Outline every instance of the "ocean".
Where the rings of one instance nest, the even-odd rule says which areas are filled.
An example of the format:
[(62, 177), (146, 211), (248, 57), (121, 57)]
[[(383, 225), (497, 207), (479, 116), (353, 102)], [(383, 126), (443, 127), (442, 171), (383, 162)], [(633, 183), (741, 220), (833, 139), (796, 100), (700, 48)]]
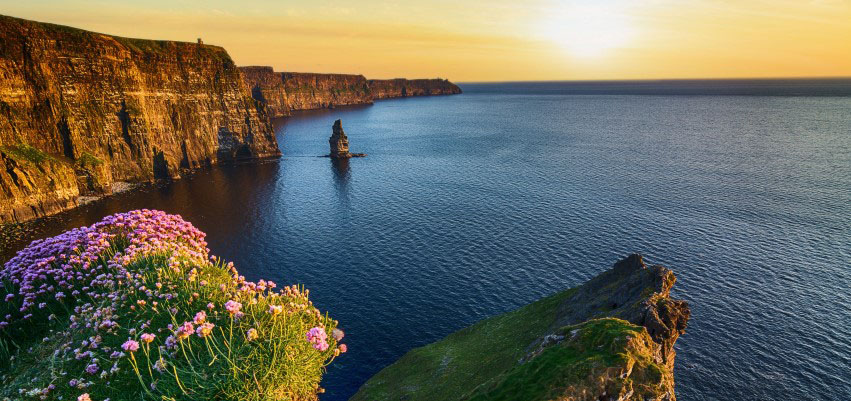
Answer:
[[(693, 315), (686, 333), (677, 341), (676, 386), (680, 401), (725, 400), (851, 399), (851, 79), (813, 80), (574, 82), (462, 84), (464, 95), (379, 101), (375, 105), (306, 112), (275, 122), (283, 156), (281, 160), (214, 167), (172, 183), (150, 185), (19, 227), (2, 229), (3, 261), (31, 240), (94, 222), (110, 213), (150, 207), (180, 214), (206, 232), (213, 253), (232, 261), (248, 279), (306, 284), (316, 305), (341, 322), (350, 350), (331, 365), (324, 381), (324, 401), (348, 399), (369, 377), (414, 347), (428, 344), (470, 324), (584, 282), (631, 252), (641, 252), (650, 263), (666, 265), (679, 277), (672, 296), (689, 301)], [(341, 118), (353, 152), (368, 153), (368, 157), (338, 162), (317, 156), (327, 154), (332, 123)]]

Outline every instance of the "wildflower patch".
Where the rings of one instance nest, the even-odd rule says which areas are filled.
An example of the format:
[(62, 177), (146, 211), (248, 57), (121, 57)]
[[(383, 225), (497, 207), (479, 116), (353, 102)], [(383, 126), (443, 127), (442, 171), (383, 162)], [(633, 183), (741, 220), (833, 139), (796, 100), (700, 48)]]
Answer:
[(4, 384), (0, 396), (15, 399), (111, 400), (132, 399), (171, 400), (271, 400), (310, 399), (323, 390), (318, 386), (326, 366), (347, 349), (337, 322), (315, 308), (309, 298), (309, 291), (299, 286), (286, 286), (280, 289), (271, 281), (248, 282), (232, 265), (209, 255), (204, 234), (180, 217), (153, 210), (139, 210), (106, 217), (101, 222), (31, 243), (0, 269), (0, 294), (5, 302), (0, 305), (0, 378)]

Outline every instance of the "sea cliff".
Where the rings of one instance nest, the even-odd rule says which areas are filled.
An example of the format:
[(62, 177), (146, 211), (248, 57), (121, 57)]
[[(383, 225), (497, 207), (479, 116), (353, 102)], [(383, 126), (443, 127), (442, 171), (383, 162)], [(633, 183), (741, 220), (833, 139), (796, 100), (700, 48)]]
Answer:
[(686, 302), (670, 298), (670, 291), (677, 279), (672, 272), (663, 266), (646, 266), (641, 256), (634, 254), (616, 263), (613, 267), (582, 285), (545, 298), (515, 311), (484, 320), (450, 335), (441, 341), (410, 351), (399, 360), (381, 371), (364, 384), (352, 400), (535, 400), (672, 401), (676, 399), (674, 387), (674, 343), (685, 330), (691, 312)]
[(443, 95), (460, 94), (461, 90), (458, 86), (445, 79), (414, 79), (410, 80), (401, 78), (386, 80), (370, 80), (369, 84), (375, 99), (397, 98), (401, 97), (424, 96)]
[(268, 114), (272, 117), (289, 116), (292, 111), (329, 108), (348, 105), (371, 104), (376, 100), (401, 97), (458, 94), (462, 92), (458, 86), (445, 79), (416, 79), (368, 80), (362, 75), (279, 72), (275, 72), (272, 67), (258, 66), (241, 67), (245, 80), (254, 98), (266, 104)]
[(240, 71), (223, 48), (196, 43), (131, 39), (95, 33), (68, 27), (0, 16), (0, 223), (21, 221), (58, 212), (77, 205), (79, 196), (110, 194), (115, 183), (148, 181), (157, 178), (179, 178), (183, 171), (229, 160), (274, 157), (280, 154), (265, 107), (251, 96)]

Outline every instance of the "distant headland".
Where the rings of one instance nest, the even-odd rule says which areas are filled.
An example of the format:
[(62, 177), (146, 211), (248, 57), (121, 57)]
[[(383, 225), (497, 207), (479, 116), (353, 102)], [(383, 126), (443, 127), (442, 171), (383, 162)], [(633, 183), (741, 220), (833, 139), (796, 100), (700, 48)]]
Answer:
[(368, 79), (362, 75), (284, 72), (275, 72), (272, 67), (264, 66), (239, 67), (254, 99), (266, 104), (268, 114), (272, 117), (289, 116), (292, 111), (329, 108), (351, 105), (372, 104), (375, 100), (406, 97), (461, 94), (462, 90), (455, 84), (445, 79), (407, 79), (401, 78), (385, 80)]

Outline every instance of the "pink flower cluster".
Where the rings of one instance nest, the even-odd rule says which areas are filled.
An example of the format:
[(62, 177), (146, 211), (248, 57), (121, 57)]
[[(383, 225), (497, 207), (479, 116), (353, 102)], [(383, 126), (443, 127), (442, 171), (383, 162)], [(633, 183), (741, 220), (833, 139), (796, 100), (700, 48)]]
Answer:
[(329, 344), (327, 342), (327, 334), (323, 328), (318, 327), (314, 327), (309, 330), (306, 335), (307, 341), (311, 343), (315, 349), (321, 351), (325, 351), (329, 348)]
[[(120, 296), (113, 292), (115, 282), (131, 277), (124, 267), (139, 257), (154, 253), (171, 252), (173, 260), (177, 256), (200, 262), (206, 261), (208, 252), (205, 234), (179, 216), (153, 210), (137, 210), (110, 216), (91, 226), (74, 229), (54, 237), (34, 241), (6, 263), (0, 273), (0, 281), (10, 281), (18, 291), (7, 294), (4, 301), (16, 305), (19, 314), (7, 316), (0, 323), (0, 328), (17, 321), (30, 319), (36, 310), (47, 308), (58, 302), (67, 302), (84, 297), (94, 300)], [(103, 260), (103, 255), (109, 255), (114, 243), (122, 237), (126, 245), (123, 250), (114, 252), (108, 260)]]
[[(140, 348), (145, 354), (157, 352), (158, 358), (152, 369), (162, 373), (166, 366), (179, 367), (178, 350), (197, 341), (218, 341), (224, 324), (241, 326), (240, 341), (251, 342), (251, 347), (264, 347), (279, 341), (263, 324), (288, 324), (290, 319), (315, 322), (307, 334), (307, 341), (317, 350), (324, 352), (336, 343), (333, 356), (346, 352), (342, 331), (322, 326), (328, 322), (308, 299), (309, 291), (299, 286), (287, 286), (273, 292), (277, 285), (270, 281), (248, 282), (230, 263), (225, 266), (217, 259), (209, 257), (204, 234), (178, 216), (151, 210), (139, 210), (110, 216), (92, 226), (75, 229), (55, 237), (33, 242), (0, 269), (0, 282), (12, 283), (11, 288), (0, 287), (1, 300), (10, 312), (0, 317), (0, 329), (25, 333), (30, 325), (61, 319), (68, 322), (69, 333), (84, 334), (59, 346), (55, 354), (67, 361), (67, 370), (72, 376), (67, 386), (96, 394), (93, 382), (107, 382), (125, 371), (120, 364), (130, 360), (140, 360)], [(216, 275), (226, 268), (229, 280), (222, 284)], [(217, 282), (212, 286), (206, 282), (215, 278)], [(257, 318), (272, 315), (273, 320)]]

